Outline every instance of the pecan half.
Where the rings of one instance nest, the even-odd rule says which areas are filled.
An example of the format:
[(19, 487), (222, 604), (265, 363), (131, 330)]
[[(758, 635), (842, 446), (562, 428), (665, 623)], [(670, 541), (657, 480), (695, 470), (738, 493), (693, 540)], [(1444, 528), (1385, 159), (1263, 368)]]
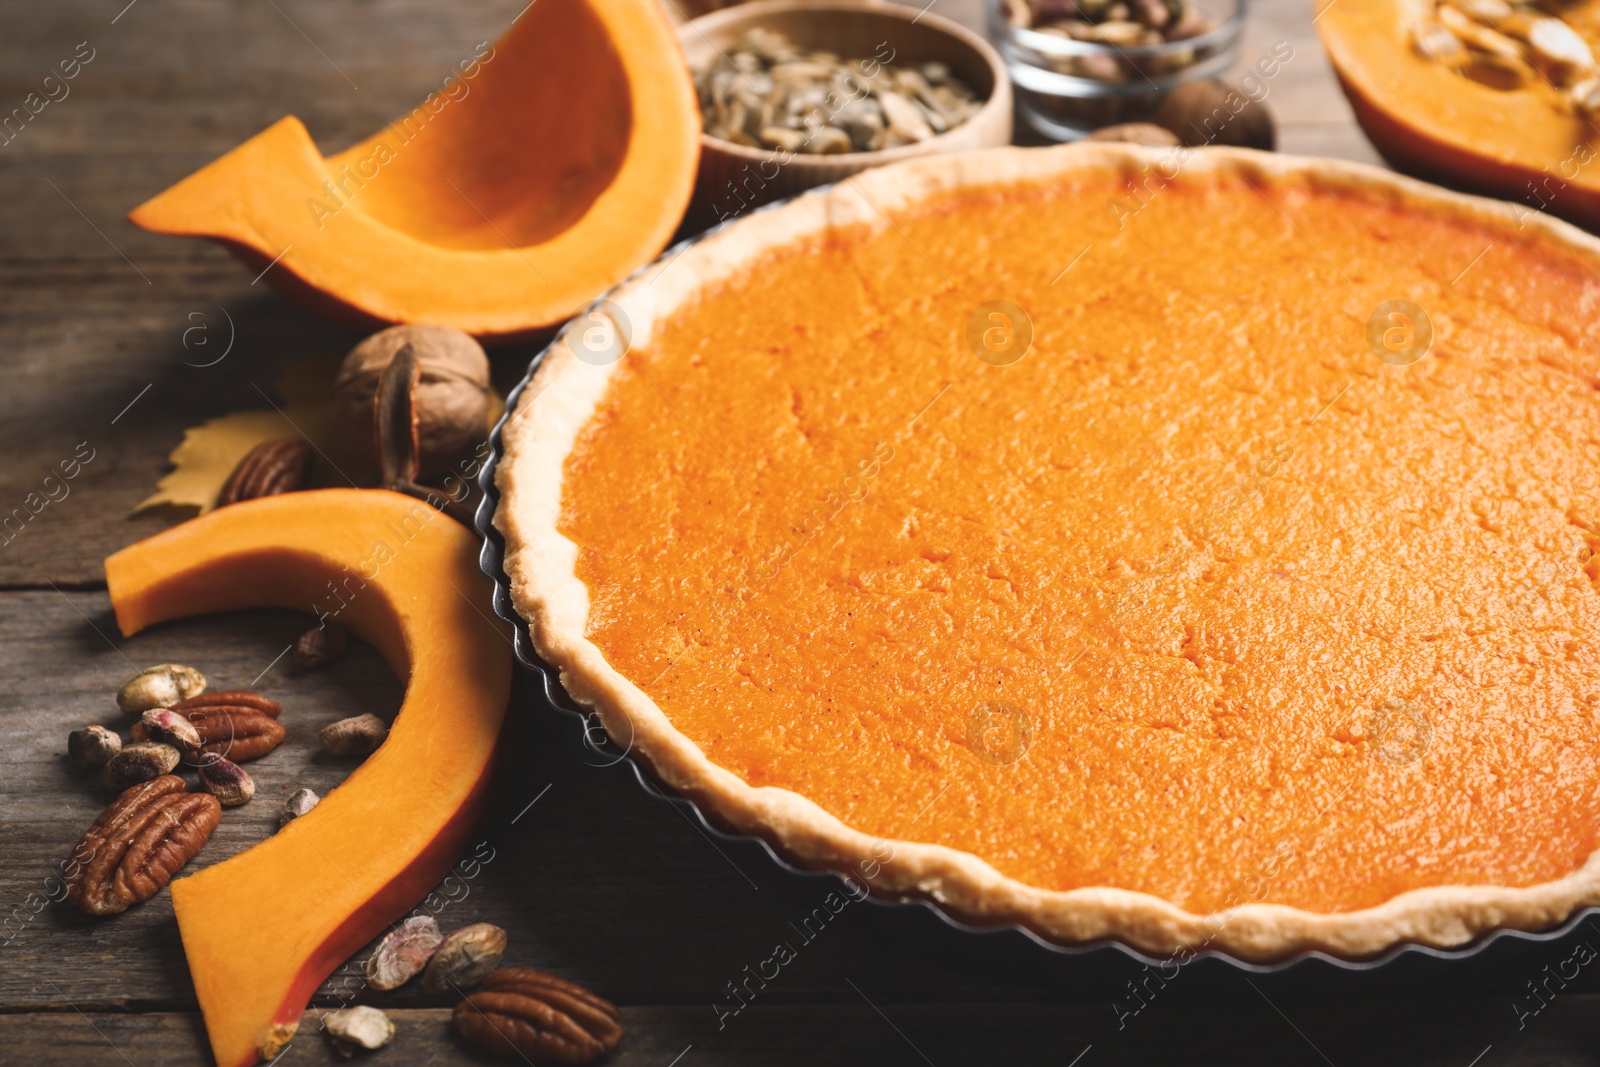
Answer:
[(532, 1061), (546, 1060), (564, 1064), (585, 1064), (615, 1049), (623, 1034), (618, 1011), (612, 1003), (574, 984), (547, 973), (529, 968), (506, 968), (493, 972), (484, 981), (484, 988), (457, 1005), (452, 1016), (455, 1029), (471, 1046), (496, 1055), (518, 1055)]
[(185, 716), (200, 735), (202, 752), (222, 756), (236, 763), (262, 757), (274, 749), (284, 740), (285, 728), (277, 721), (282, 709), (278, 703), (253, 692), (236, 690), (204, 693), (174, 705), (172, 710)]
[(281, 714), (282, 708), (279, 703), (253, 691), (236, 690), (206, 692), (171, 705), (171, 710), (182, 712), (219, 708), (256, 712), (277, 719)]
[(188, 792), (182, 779), (171, 774), (138, 784), (122, 793), (90, 827), (73, 853), (77, 865), (68, 878), (67, 899), (83, 913), (100, 916), (116, 914), (155, 895), (203, 847), (220, 820), (221, 807), (214, 797)]
[(217, 507), (246, 500), (299, 490), (307, 483), (315, 457), (314, 448), (302, 438), (281, 438), (260, 443), (244, 456), (229, 476), (218, 496)]
[(285, 737), (285, 728), (276, 720), (259, 713), (229, 709), (187, 712), (187, 716), (202, 738), (201, 751), (239, 762), (257, 759), (273, 751)]

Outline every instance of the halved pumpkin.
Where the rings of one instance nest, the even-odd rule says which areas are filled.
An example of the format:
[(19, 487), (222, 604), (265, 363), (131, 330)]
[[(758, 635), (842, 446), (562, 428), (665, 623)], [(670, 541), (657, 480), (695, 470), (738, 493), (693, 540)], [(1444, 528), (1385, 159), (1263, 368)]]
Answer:
[[(1560, 91), (1543, 77), (1532, 77), (1523, 88), (1501, 91), (1464, 76), (1449, 66), (1423, 57), (1411, 45), (1411, 27), (1434, 12), (1433, 0), (1320, 0), (1316, 26), (1360, 125), (1384, 157), (1397, 169), (1450, 186), (1515, 200), (1529, 211), (1542, 210), (1591, 228), (1600, 225), (1600, 168), (1594, 143), (1600, 132), (1566, 103)], [(1569, 7), (1592, 10), (1600, 5), (1585, 0)], [(1579, 12), (1567, 11), (1565, 17), (1583, 27)]]
[(282, 292), (318, 312), (366, 328), (394, 322), (445, 322), (489, 341), (514, 338), (560, 322), (659, 252), (674, 232), (689, 200), (698, 158), (699, 108), (683, 53), (657, 0), (539, 0), (492, 46), (464, 58), (445, 87), (375, 136), (325, 160), (298, 118), (287, 117), (131, 212), (131, 221), (151, 231), (214, 238), (238, 253)]
[(310, 813), (247, 851), (171, 884), (173, 901), (189, 967), (219, 1067), (238, 1067), (278, 1055), (319, 984), (352, 953), (421, 900), (467, 848), (488, 800), (494, 757), (509, 698), (512, 663), (509, 636), (493, 623), (488, 584), (477, 566), (478, 541), (458, 524), (417, 500), (384, 490), (335, 490), (289, 493), (221, 508), (120, 551), (106, 560), (108, 587), (120, 630), (129, 636), (156, 622), (203, 613), (267, 606), (297, 608), (342, 622), (378, 649), (407, 684), (405, 699), (384, 744)]

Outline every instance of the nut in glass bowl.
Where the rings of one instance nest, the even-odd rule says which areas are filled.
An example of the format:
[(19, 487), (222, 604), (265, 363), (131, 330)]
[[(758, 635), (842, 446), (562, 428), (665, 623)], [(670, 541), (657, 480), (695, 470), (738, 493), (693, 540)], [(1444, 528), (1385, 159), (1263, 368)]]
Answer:
[(1054, 141), (1076, 140), (1105, 125), (1149, 121), (1167, 94), (1180, 84), (1221, 74), (1236, 62), (1248, 0), (987, 0), (988, 33), (1003, 57), (1014, 84), (1019, 114), (1034, 128)]

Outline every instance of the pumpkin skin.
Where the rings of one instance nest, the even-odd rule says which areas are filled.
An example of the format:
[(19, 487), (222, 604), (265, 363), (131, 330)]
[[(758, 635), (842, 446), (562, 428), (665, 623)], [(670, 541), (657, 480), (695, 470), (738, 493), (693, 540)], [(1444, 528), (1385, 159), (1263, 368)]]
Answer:
[(272, 1056), (287, 1042), (313, 992), (346, 958), (425, 897), (469, 846), (491, 794), (495, 754), (506, 716), (512, 671), (509, 636), (491, 621), (489, 584), (477, 567), (478, 542), (466, 529), (421, 502), (389, 491), (333, 489), (260, 498), (213, 511), (118, 552), (105, 561), (109, 591), (121, 633), (129, 636), (157, 622), (203, 613), (275, 605), (332, 614), (379, 650), (409, 685), (386, 742), (314, 809), (249, 850), (170, 885), (179, 928), (216, 1062), (222, 1067), (241, 1067)]
[(396, 322), (436, 322), (455, 326), (488, 342), (518, 340), (562, 321), (659, 252), (674, 233), (691, 195), (699, 151), (700, 109), (681, 48), (657, 0), (543, 0), (526, 11), (495, 44), (459, 62), (452, 82), (373, 137), (325, 159), (298, 118), (287, 117), (130, 212), (131, 221), (154, 232), (212, 238), (226, 245), (286, 296), (320, 314), (365, 330)]
[(1433, 10), (1429, 0), (1335, 0), (1322, 6), (1315, 25), (1358, 121), (1384, 158), (1399, 170), (1442, 184), (1516, 201), (1512, 217), (1543, 210), (1593, 230), (1600, 225), (1600, 153), (1589, 141), (1597, 132), (1562, 103), (1559, 91), (1541, 78), (1523, 90), (1501, 91), (1479, 84), (1417, 54), (1411, 46), (1408, 27)]

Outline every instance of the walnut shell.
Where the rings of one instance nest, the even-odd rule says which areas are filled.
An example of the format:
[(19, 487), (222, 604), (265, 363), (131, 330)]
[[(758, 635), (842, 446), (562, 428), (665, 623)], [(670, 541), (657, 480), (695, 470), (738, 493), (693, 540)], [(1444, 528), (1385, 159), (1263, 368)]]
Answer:
[(1275, 124), (1265, 104), (1252, 98), (1242, 90), (1217, 78), (1184, 83), (1172, 91), (1158, 109), (1152, 121), (1176, 135), (1185, 146), (1194, 147), (1213, 145), (1244, 147), (1270, 151), (1275, 148)]
[(411, 344), (418, 357), (420, 372), (415, 401), (422, 481), (435, 481), (452, 472), (457, 463), (467, 458), (488, 436), (490, 367), (484, 350), (472, 337), (453, 327), (430, 324), (393, 325), (363, 340), (348, 353), (339, 371), (333, 390), (348, 448), (355, 454), (376, 461), (374, 418), (376, 388), (382, 373), (402, 346)]

